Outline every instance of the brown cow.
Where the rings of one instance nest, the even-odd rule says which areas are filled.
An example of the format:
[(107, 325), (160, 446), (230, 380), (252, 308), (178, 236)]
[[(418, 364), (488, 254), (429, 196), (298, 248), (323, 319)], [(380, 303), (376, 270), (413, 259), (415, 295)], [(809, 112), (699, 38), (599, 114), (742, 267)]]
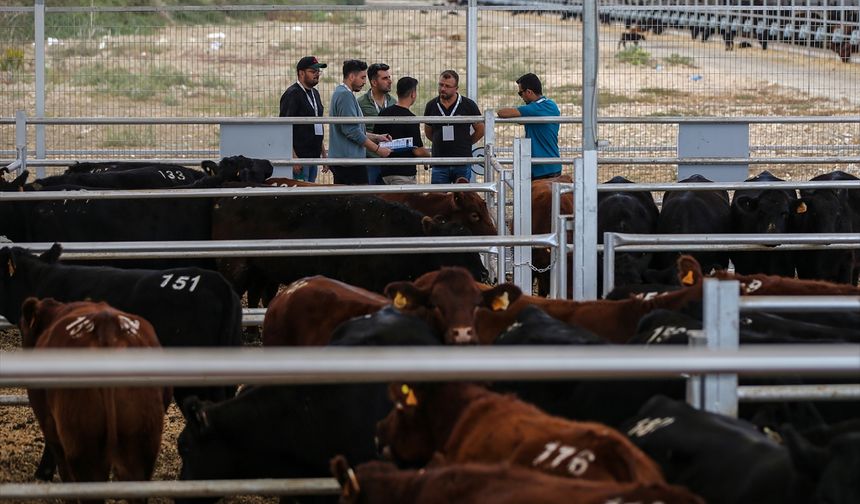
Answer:
[(679, 290), (662, 293), (652, 297), (637, 296), (621, 300), (574, 301), (562, 299), (548, 299), (540, 297), (523, 295), (503, 311), (478, 310), (475, 317), (479, 344), (491, 344), (499, 334), (516, 321), (517, 316), (521, 310), (530, 304), (538, 306), (551, 316), (564, 322), (581, 326), (613, 343), (625, 343), (634, 336), (640, 319), (651, 311), (658, 309), (679, 310), (702, 298), (701, 271), (697, 262), (691, 256), (681, 256), (678, 260), (678, 270), (682, 285), (689, 286)]
[[(431, 217), (439, 215), (448, 221), (457, 222), (468, 228), (473, 235), (497, 235), (497, 229), (493, 219), (490, 215), (485, 200), (476, 192), (455, 192), (437, 193), (425, 192), (423, 193), (385, 193), (376, 195), (387, 201), (400, 203)], [(284, 178), (271, 178), (264, 182), (268, 185), (283, 187), (313, 187), (323, 185), (314, 183)], [(465, 178), (459, 178), (457, 183), (469, 183)]]
[(596, 481), (633, 482), (643, 484), (666, 484), (658, 466), (618, 431), (598, 423), (572, 421), (548, 415), (539, 409), (512, 396), (499, 394), (474, 384), (446, 383), (412, 387), (408, 385), (390, 385), (389, 393), (396, 407), (377, 425), (379, 443), (398, 462), (409, 464), (425, 464), (437, 450), (448, 460), (454, 463), (478, 462), (489, 463), (504, 462), (537, 469), (554, 475)]
[(263, 324), (263, 346), (292, 345), (304, 346), (327, 345), (336, 326), (352, 318), (373, 313), (392, 302), (396, 308), (408, 314), (422, 318), (444, 337), (445, 342), (451, 344), (476, 343), (474, 321), (476, 309), (480, 307), (500, 311), (517, 300), (522, 292), (513, 284), (504, 284), (482, 290), (465, 268), (447, 267), (423, 275), (413, 282), (394, 282), (385, 287), (387, 298), (363, 289), (321, 276), (309, 277), (293, 283), (270, 303)]
[(613, 503), (668, 504), (704, 504), (703, 500), (681, 487), (663, 484), (651, 484), (599, 482), (556, 477), (541, 472), (505, 464), (462, 464), (437, 466), (420, 470), (399, 470), (393, 464), (377, 461), (360, 464), (354, 472), (341, 455), (331, 460), (332, 472), (342, 487), (341, 504), (391, 504), (400, 503), (421, 504), (536, 504), (609, 504)]
[[(29, 400), (44, 436), (46, 445), (57, 461), (62, 480), (68, 482), (107, 481), (112, 470), (116, 480), (127, 481), (150, 480), (160, 447), (164, 413), (172, 395), (170, 389), (152, 387), (118, 388), (28, 389)], [(156, 348), (160, 347), (152, 325), (142, 318), (117, 310), (104, 303), (81, 302), (61, 303), (49, 298), (42, 300), (29, 298), (23, 303), (20, 324), (23, 347), (37, 349), (60, 348)]]
[[(552, 229), (552, 220), (558, 216), (551, 215), (552, 189), (553, 183), (571, 183), (573, 179), (565, 174), (558, 177), (537, 180), (532, 182), (532, 234), (543, 234), (550, 233)], [(549, 248), (532, 248), (532, 263), (535, 268), (542, 269), (546, 268), (550, 265), (551, 255)], [(545, 297), (549, 292), (549, 272), (535, 274), (538, 285), (538, 294)], [(562, 196), (561, 201), (561, 214), (568, 215), (573, 214), (573, 195), (569, 193)], [(567, 242), (572, 243), (572, 236), (569, 232)], [(568, 278), (568, 286), (573, 284)]]

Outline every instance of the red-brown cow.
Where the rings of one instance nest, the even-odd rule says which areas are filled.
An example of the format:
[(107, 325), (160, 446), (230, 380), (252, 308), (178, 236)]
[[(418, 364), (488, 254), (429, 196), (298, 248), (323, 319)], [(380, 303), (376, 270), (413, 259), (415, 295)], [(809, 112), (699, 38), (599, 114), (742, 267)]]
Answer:
[(721, 280), (738, 280), (740, 284), (741, 295), (860, 295), (860, 287), (851, 285), (818, 280), (809, 280), (762, 274), (738, 275), (722, 271), (718, 271), (712, 276)]
[(332, 472), (342, 486), (341, 504), (394, 504), (398, 503), (423, 504), (530, 504), (608, 504), (612, 503), (667, 504), (704, 504), (703, 500), (681, 487), (663, 484), (645, 484), (585, 481), (558, 477), (520, 467), (503, 464), (462, 464), (437, 466), (421, 470), (399, 470), (393, 464), (376, 461), (360, 464), (354, 472), (341, 455), (332, 460)]
[(503, 284), (483, 291), (464, 268), (451, 267), (424, 274), (413, 282), (394, 282), (385, 287), (387, 298), (363, 289), (321, 276), (306, 278), (293, 283), (270, 303), (263, 324), (263, 342), (265, 346), (288, 345), (327, 345), (332, 333), (339, 324), (354, 317), (374, 313), (390, 302), (399, 310), (422, 318), (443, 335), (446, 343), (453, 344), (476, 343), (475, 314), (479, 307), (500, 311), (519, 298), (521, 291), (513, 284)]
[[(164, 412), (172, 394), (170, 389), (152, 387), (118, 388), (28, 389), (29, 400), (44, 436), (46, 445), (57, 461), (62, 480), (68, 482), (107, 481), (112, 471), (116, 480), (129, 481), (147, 480), (151, 478), (161, 442)], [(149, 322), (139, 317), (114, 309), (105, 303), (77, 302), (64, 304), (49, 298), (42, 300), (30, 297), (23, 303), (20, 324), (23, 347), (40, 349), (57, 348), (156, 348), (160, 346), (153, 328)]]
[(412, 387), (408, 385), (390, 385), (390, 395), (396, 406), (378, 425), (378, 437), (381, 445), (397, 462), (409, 464), (425, 464), (437, 450), (448, 460), (454, 463), (478, 462), (489, 463), (506, 462), (543, 471), (553, 475), (597, 481), (630, 482), (644, 484), (666, 484), (658, 466), (619, 432), (602, 424), (572, 421), (551, 416), (513, 396), (501, 395), (474, 384), (448, 383)]
[[(572, 178), (566, 175), (557, 177), (532, 181), (532, 234), (543, 234), (550, 233), (552, 229), (552, 220), (557, 217), (552, 215), (551, 209), (552, 193), (552, 183), (572, 183)], [(548, 268), (551, 257), (549, 248), (532, 248), (532, 264), (539, 269)], [(536, 279), (538, 283), (538, 294), (545, 297), (549, 292), (549, 272), (536, 274)], [(562, 196), (561, 201), (561, 214), (568, 215), (573, 213), (573, 195), (569, 193)], [(572, 243), (572, 235), (568, 235), (567, 243)], [(572, 285), (569, 278), (568, 285)]]
[[(384, 193), (376, 195), (386, 201), (401, 203), (428, 216), (441, 216), (446, 220), (460, 223), (470, 230), (473, 235), (497, 235), (497, 229), (487, 207), (486, 202), (477, 192), (457, 192), (435, 193)], [(324, 185), (309, 182), (283, 178), (271, 178), (264, 182), (268, 185), (284, 187), (310, 187)], [(461, 178), (457, 183), (467, 183), (467, 179)]]

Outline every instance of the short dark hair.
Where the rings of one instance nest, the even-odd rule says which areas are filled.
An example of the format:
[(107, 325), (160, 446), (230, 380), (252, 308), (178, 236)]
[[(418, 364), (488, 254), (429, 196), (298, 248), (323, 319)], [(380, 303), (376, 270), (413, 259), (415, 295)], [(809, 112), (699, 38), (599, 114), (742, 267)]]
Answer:
[(533, 73), (527, 73), (522, 76), (516, 80), (516, 83), (520, 85), (523, 91), (530, 89), (535, 92), (536, 95), (541, 96), (542, 94), (542, 85), (540, 79)]
[(396, 87), (396, 91), (398, 98), (402, 99), (408, 96), (413, 90), (417, 89), (418, 84), (418, 80), (414, 78), (409, 76), (401, 77), (397, 82)]
[(455, 83), (455, 85), (459, 86), (459, 77), (458, 73), (454, 70), (450, 69), (446, 70), (445, 70), (440, 74), (440, 78), (450, 78), (454, 79)]
[(383, 63), (375, 63), (368, 66), (367, 73), (368, 79), (372, 81), (380, 71), (387, 71), (391, 68), (387, 64)]
[(366, 62), (359, 60), (353, 59), (343, 61), (343, 77), (347, 78), (350, 74), (367, 70), (368, 66), (367, 66)]

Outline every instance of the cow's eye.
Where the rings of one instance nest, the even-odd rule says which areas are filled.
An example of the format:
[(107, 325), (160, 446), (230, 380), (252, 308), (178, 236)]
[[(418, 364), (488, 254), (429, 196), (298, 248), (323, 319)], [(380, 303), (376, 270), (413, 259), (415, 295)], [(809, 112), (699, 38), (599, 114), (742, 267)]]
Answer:
[(480, 221), (480, 216), (477, 212), (473, 212), (470, 216), (471, 221), (476, 222)]

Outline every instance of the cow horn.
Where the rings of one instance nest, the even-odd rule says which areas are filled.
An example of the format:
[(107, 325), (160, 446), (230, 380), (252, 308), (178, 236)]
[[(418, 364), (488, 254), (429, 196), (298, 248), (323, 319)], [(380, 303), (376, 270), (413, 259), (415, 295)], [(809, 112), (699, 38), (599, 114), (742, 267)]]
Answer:
[(395, 296), (393, 303), (394, 307), (398, 309), (404, 309), (408, 304), (408, 300), (405, 295), (398, 291)]

